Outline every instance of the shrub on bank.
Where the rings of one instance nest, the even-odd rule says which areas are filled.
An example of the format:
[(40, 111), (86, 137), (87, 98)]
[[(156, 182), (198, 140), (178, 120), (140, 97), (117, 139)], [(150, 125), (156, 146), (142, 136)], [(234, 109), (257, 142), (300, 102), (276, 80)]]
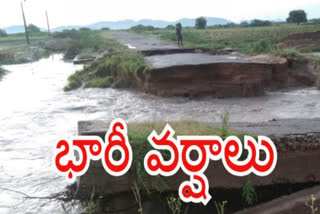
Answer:
[(139, 76), (149, 67), (145, 64), (143, 55), (141, 53), (134, 50), (131, 50), (121, 45), (112, 39), (107, 39), (105, 43), (108, 43), (108, 53), (101, 59), (92, 63), (80, 71), (78, 71), (69, 77), (68, 81), (68, 85), (65, 87), (65, 91), (67, 91), (78, 88), (82, 86), (87, 87), (103, 88), (110, 87), (132, 87), (139, 83), (140, 78)]
[(79, 30), (65, 30), (61, 32), (57, 32), (53, 34), (53, 38), (58, 39), (70, 39), (70, 41), (66, 47), (65, 46), (64, 55), (64, 59), (72, 60), (73, 59), (79, 54), (86, 55), (88, 59), (89, 58), (98, 53), (103, 52), (106, 47), (103, 39), (99, 31), (94, 31), (86, 28), (82, 28)]
[(113, 80), (111, 76), (107, 76), (105, 77), (100, 78), (96, 77), (88, 80), (85, 85), (86, 88), (104, 88), (111, 87), (113, 82)]

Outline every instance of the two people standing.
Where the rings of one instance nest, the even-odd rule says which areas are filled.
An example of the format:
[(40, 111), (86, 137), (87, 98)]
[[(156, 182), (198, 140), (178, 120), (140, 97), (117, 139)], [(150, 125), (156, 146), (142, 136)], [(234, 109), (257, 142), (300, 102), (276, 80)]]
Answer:
[(176, 34), (178, 43), (178, 47), (183, 47), (183, 43), (182, 32), (182, 27), (181, 23), (177, 23), (176, 26)]

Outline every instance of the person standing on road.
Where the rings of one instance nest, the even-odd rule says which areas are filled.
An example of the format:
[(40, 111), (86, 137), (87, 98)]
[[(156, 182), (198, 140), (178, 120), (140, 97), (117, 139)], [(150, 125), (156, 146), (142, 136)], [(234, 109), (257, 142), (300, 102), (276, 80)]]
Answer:
[(181, 23), (177, 23), (176, 26), (176, 34), (178, 43), (178, 47), (183, 47), (182, 34), (182, 27)]

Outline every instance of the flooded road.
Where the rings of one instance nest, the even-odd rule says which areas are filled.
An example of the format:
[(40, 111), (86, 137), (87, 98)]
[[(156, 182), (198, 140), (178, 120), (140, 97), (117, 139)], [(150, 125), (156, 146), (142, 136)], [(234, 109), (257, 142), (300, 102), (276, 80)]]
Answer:
[[(162, 98), (135, 91), (111, 89), (81, 89), (64, 93), (63, 88), (66, 84), (68, 76), (82, 67), (61, 61), (63, 55), (55, 55), (47, 59), (44, 59), (34, 63), (20, 65), (2, 66), (8, 71), (0, 81), (0, 213), (64, 213), (60, 203), (53, 201), (34, 199), (23, 200), (23, 195), (6, 189), (22, 192), (31, 196), (46, 196), (63, 191), (67, 184), (64, 179), (56, 174), (51, 165), (53, 148), (59, 139), (77, 134), (77, 121), (82, 120), (100, 119), (107, 121), (120, 117), (127, 121), (160, 120), (195, 120), (207, 122), (219, 122), (221, 114), (226, 110), (230, 112), (230, 121), (237, 122), (257, 122), (266, 121), (276, 118), (311, 118), (320, 117), (320, 91), (313, 88), (268, 93), (265, 97), (220, 99), (208, 98), (191, 99), (187, 98)], [(67, 207), (71, 213), (78, 213), (77, 208)]]

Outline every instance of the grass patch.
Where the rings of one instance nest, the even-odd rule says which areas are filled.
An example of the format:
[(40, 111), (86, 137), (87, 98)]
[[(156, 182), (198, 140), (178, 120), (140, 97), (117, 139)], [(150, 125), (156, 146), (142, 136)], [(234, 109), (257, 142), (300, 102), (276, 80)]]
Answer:
[(103, 40), (105, 56), (97, 61), (93, 62), (87, 67), (77, 72), (70, 76), (68, 84), (65, 88), (66, 91), (78, 88), (82, 86), (87, 87), (96, 87), (100, 88), (113, 87), (130, 87), (134, 86), (140, 82), (140, 76), (144, 71), (148, 69), (148, 66), (145, 64), (143, 55), (141, 53), (134, 50), (131, 50), (125, 47), (120, 44), (107, 34), (104, 32), (98, 36)]
[(301, 53), (295, 49), (277, 49), (273, 51), (273, 53), (274, 55), (283, 57), (288, 58), (292, 58), (301, 56)]
[(319, 66), (320, 64), (320, 56), (314, 56), (312, 57), (314, 62), (316, 66)]
[(104, 88), (111, 87), (111, 86), (113, 82), (113, 81), (112, 77), (108, 76), (100, 78), (96, 78), (98, 77), (88, 80), (85, 86), (87, 88)]

